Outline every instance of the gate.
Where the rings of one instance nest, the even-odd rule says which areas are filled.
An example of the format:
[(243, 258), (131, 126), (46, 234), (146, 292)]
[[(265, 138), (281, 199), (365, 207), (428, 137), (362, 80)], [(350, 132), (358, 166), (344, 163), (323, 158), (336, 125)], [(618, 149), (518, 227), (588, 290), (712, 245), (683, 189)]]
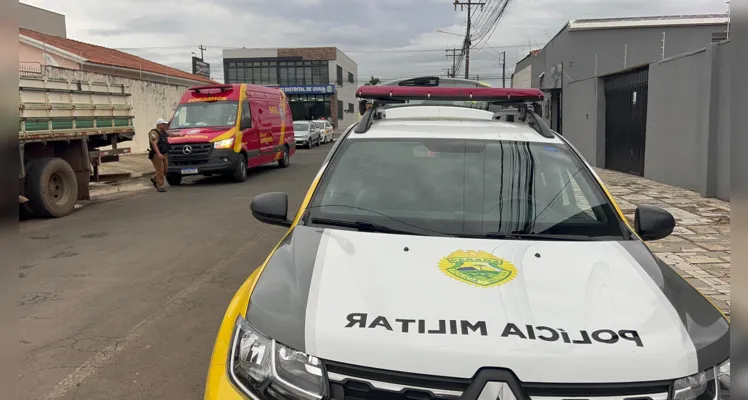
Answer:
[(648, 67), (647, 67), (605, 78), (606, 111), (605, 116), (605, 164), (607, 169), (643, 176), (646, 132), (648, 88)]

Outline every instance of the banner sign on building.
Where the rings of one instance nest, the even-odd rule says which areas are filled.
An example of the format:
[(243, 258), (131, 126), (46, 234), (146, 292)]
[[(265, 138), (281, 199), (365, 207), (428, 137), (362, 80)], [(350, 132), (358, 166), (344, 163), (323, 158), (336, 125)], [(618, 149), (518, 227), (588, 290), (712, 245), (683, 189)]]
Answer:
[(331, 94), (335, 93), (335, 85), (296, 85), (294, 86), (277, 86), (277, 88), (281, 89), (287, 94)]
[(192, 68), (193, 74), (205, 77), (210, 79), (210, 64), (205, 62), (201, 59), (196, 57), (192, 57)]

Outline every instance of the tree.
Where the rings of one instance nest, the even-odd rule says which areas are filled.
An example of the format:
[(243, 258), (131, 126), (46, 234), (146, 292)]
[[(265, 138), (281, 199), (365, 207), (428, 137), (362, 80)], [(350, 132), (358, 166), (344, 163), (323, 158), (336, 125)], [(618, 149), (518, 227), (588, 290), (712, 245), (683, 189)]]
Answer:
[(370, 80), (364, 85), (368, 86), (372, 86), (377, 85), (381, 83), (381, 81), (380, 79), (373, 76), (371, 76)]

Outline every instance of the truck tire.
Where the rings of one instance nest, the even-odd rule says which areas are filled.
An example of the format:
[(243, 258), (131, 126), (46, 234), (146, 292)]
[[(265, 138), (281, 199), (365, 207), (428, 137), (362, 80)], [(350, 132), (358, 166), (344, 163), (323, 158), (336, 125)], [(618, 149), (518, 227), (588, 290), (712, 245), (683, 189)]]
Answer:
[(238, 157), (236, 168), (232, 176), (234, 182), (242, 182), (246, 181), (247, 177), (247, 163), (246, 158), (243, 154), (239, 154)]
[(278, 163), (281, 168), (287, 168), (290, 164), (290, 154), (288, 146), (284, 146), (282, 155), (281, 159), (278, 160)]
[(181, 175), (173, 174), (166, 174), (165, 178), (167, 182), (170, 186), (176, 186), (180, 185), (182, 180), (182, 176)]
[(43, 217), (62, 217), (68, 215), (74, 210), (78, 194), (78, 185), (75, 173), (71, 166), (64, 160), (60, 158), (43, 158), (30, 161), (27, 165), (26, 190), (29, 205), (34, 214)]

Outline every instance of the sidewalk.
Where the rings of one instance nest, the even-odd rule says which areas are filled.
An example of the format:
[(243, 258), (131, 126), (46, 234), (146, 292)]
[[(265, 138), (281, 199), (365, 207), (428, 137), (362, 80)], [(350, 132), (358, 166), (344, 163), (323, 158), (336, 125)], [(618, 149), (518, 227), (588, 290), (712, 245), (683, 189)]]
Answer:
[(701, 198), (698, 193), (641, 178), (636, 176), (600, 169), (596, 169), (625, 215), (633, 223), (635, 207), (645, 204), (660, 207), (670, 212), (676, 218), (676, 227), (672, 235), (664, 239), (648, 243), (650, 249), (682, 276), (709, 298), (729, 317), (730, 308), (730, 203), (716, 199)]
[[(102, 164), (99, 168), (99, 172), (102, 177), (101, 182), (91, 182), (89, 186), (90, 196), (93, 198), (117, 193), (134, 191), (147, 189), (152, 187), (151, 182), (145, 178), (150, 178), (154, 173), (154, 167), (146, 154), (130, 154), (120, 156), (120, 162), (115, 162)], [(129, 174), (129, 179), (113, 181), (107, 181), (104, 175), (110, 174), (114, 175), (121, 174)]]

